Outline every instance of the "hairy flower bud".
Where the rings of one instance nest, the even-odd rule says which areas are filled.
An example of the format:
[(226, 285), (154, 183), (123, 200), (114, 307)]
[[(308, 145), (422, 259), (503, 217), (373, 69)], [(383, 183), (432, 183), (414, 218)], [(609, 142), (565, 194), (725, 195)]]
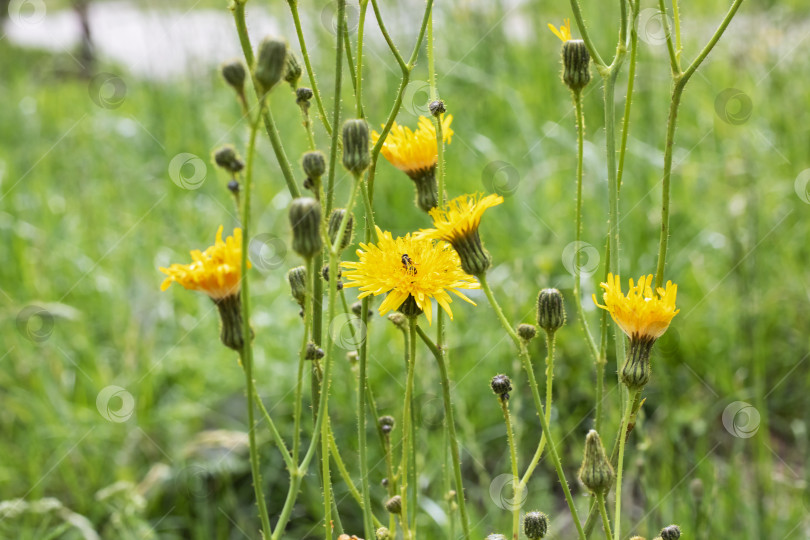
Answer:
[(354, 174), (359, 175), (363, 173), (368, 167), (370, 163), (370, 138), (368, 124), (364, 119), (352, 119), (346, 121), (343, 125), (342, 135), (343, 137), (343, 164), (346, 169)]
[(650, 353), (655, 340), (650, 338), (640, 338), (636, 337), (630, 339), (630, 344), (625, 361), (620, 371), (620, 381), (633, 391), (644, 387), (649, 381), (651, 376)]
[(378, 420), (381, 429), (384, 434), (389, 434), (393, 429), (395, 425), (395, 421), (394, 417), (387, 415), (381, 416)]
[(517, 333), (521, 339), (528, 342), (535, 338), (537, 333), (536, 325), (526, 324), (520, 324), (517, 328)]
[(240, 172), (244, 167), (244, 163), (236, 151), (235, 147), (229, 143), (214, 150), (213, 157), (214, 160), (217, 165), (227, 171), (234, 174)]
[(388, 512), (394, 514), (398, 514), (401, 512), (402, 502), (401, 496), (396, 495), (392, 497), (385, 503), (385, 507)]
[(439, 117), (446, 112), (446, 108), (445, 104), (443, 100), (433, 100), (429, 105), (429, 109), (431, 113), (434, 117)]
[(226, 83), (233, 87), (236, 92), (241, 95), (244, 90), (244, 85), (246, 77), (246, 70), (244, 64), (239, 60), (232, 60), (221, 65), (221, 73)]
[(584, 486), (595, 494), (604, 494), (608, 491), (612, 484), (614, 479), (614, 471), (607, 457), (599, 435), (595, 430), (590, 430), (586, 438), (583, 462), (579, 472), (579, 477)]
[(416, 197), (415, 202), (417, 207), (426, 212), (428, 212), (438, 206), (438, 185), (435, 173), (436, 167), (432, 166), (427, 168), (408, 173), (408, 175), (414, 183), (416, 188)]
[(315, 360), (323, 358), (325, 356), (325, 352), (313, 342), (309, 342), (306, 347), (305, 359), (310, 360)]
[(398, 311), (389, 314), (388, 318), (395, 326), (401, 330), (405, 330), (407, 327), (407, 318), (403, 314)]
[(669, 525), (661, 530), (660, 535), (663, 540), (678, 540), (681, 536), (681, 531), (678, 525)]
[(292, 51), (288, 51), (286, 58), (286, 64), (284, 76), (284, 80), (289, 83), (292, 89), (295, 91), (302, 74), (302, 68), (296, 56)]
[(244, 345), (243, 328), (243, 323), (240, 294), (231, 295), (214, 300), (219, 312), (221, 321), (220, 338), (224, 345), (236, 351), (241, 351)]
[[(332, 211), (329, 219), (328, 230), (330, 241), (334, 246), (339, 231), (340, 225), (346, 213), (345, 209), (337, 208)], [(338, 245), (338, 250), (342, 251), (348, 247), (352, 242), (353, 230), (353, 216), (350, 214), (342, 237)]]
[(302, 158), (302, 169), (308, 178), (317, 179), (321, 177), (326, 171), (326, 162), (324, 154), (318, 150), (305, 153)]
[(322, 241), (320, 233), (321, 215), (321, 207), (317, 200), (307, 197), (300, 197), (293, 200), (290, 207), (289, 218), (293, 233), (293, 249), (304, 258), (311, 258), (322, 250)]
[(563, 81), (572, 91), (577, 92), (581, 91), (590, 81), (590, 56), (587, 48), (583, 40), (569, 40), (564, 43), (562, 48), (563, 70)]
[(377, 529), (375, 534), (376, 540), (391, 540), (392, 538), (390, 531), (387, 527), (381, 527)]
[(508, 393), (512, 390), (511, 381), (507, 375), (503, 374), (499, 374), (492, 378), (491, 383), (491, 387), (494, 393), (499, 396), (505, 399), (508, 399)]
[(556, 289), (550, 288), (541, 290), (538, 296), (537, 305), (537, 319), (538, 325), (546, 331), (553, 333), (563, 326), (566, 318), (562, 294)]
[(303, 265), (290, 269), (287, 275), (293, 297), (301, 307), (303, 307), (306, 299), (307, 277), (306, 269)]
[(524, 531), (527, 537), (532, 540), (545, 538), (548, 528), (548, 516), (542, 512), (534, 511), (526, 514), (524, 518)]
[(259, 83), (261, 92), (265, 93), (271, 90), (281, 79), (284, 76), (287, 65), (287, 44), (284, 40), (272, 37), (266, 37), (259, 45), (254, 71), (255, 80)]

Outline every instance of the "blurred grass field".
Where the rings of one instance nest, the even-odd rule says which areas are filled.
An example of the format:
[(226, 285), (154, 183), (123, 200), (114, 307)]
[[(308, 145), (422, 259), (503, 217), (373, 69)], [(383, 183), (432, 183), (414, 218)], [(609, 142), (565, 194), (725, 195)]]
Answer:
[[(22, 49), (2, 39), (0, 91), (0, 314), (0, 500), (56, 498), (69, 510), (6, 512), (0, 522), (0, 538), (81, 538), (78, 528), (64, 525), (67, 516), (80, 515), (104, 538), (259, 538), (244, 441), (244, 380), (234, 355), (219, 344), (216, 310), (207, 298), (175, 288), (161, 294), (159, 266), (188, 259), (188, 250), (209, 245), (219, 224), (237, 225), (225, 178), (209, 161), (212, 148), (229, 141), (244, 149), (247, 132), (236, 101), (214, 66), (226, 56), (162, 81), (138, 78), (124, 65), (100, 61), (96, 71), (118, 75), (126, 93), (106, 105), (67, 53)], [(802, 2), (747, 4), (686, 91), (676, 139), (671, 237), (666, 277), (678, 283), (680, 314), (654, 351), (652, 383), (627, 453), (628, 531), (650, 537), (671, 521), (680, 524), (688, 538), (788, 539), (810, 537), (808, 478), (810, 262), (810, 176), (806, 47), (810, 10)], [(559, 42), (544, 26), (570, 15), (565, 2), (532, 1), (439, 5), (436, 48), (440, 91), (454, 117), (455, 135), (447, 150), (448, 194), (500, 190), (508, 201), (488, 213), (480, 230), (495, 263), (489, 279), (513, 322), (531, 322), (537, 289), (557, 286), (568, 298), (569, 324), (559, 332), (553, 416), (566, 471), (573, 481), (592, 414), (595, 373), (575, 321), (565, 249), (574, 240), (575, 132), (571, 98), (559, 79)], [(516, 402), (528, 402), (526, 379), (482, 294), (476, 307), (458, 304), (449, 332), (451, 366), (467, 493), (478, 536), (505, 530), (511, 518), (489, 486), (508, 469), (508, 450), (499, 408), (488, 387), (490, 376), (503, 371), (514, 377)], [(301, 260), (288, 248), (287, 192), (267, 139), (261, 139), (257, 166), (255, 231), (273, 239), (271, 259), (253, 273), (256, 376), (262, 398), (287, 434), (292, 428), (292, 395), (301, 324), (284, 275)], [(622, 203), (622, 271), (628, 277), (654, 272), (660, 225), (660, 186), (669, 84), (665, 45), (641, 45)], [(423, 351), (417, 378), (423, 454), (420, 535), (441, 539), (445, 529), (440, 385), (437, 370)], [(602, 253), (607, 210), (600, 86), (596, 73), (586, 95), (585, 240)], [(400, 336), (377, 316), (368, 331), (372, 340), (371, 380), (381, 414), (398, 411), (403, 372)], [(377, 223), (400, 234), (429, 225), (412, 203), (412, 182), (381, 159), (375, 189)], [(398, 82), (393, 60), (371, 25), (365, 72), (366, 114), (374, 127), (384, 121)], [(337, 363), (332, 418), (345, 460), (357, 476), (354, 407), (354, 375), (348, 362)], [(544, 460), (529, 486), (527, 507), (550, 514), (553, 538), (570, 538), (570, 522), (553, 468)], [(686, 60), (694, 56), (725, 11), (722, 2), (682, 6)], [(296, 161), (307, 144), (293, 96), (284, 87), (271, 99), (289, 157)], [(318, 479), (312, 468), (289, 528), (289, 538), (321, 537)], [(264, 478), (272, 517), (278, 514), (286, 493), (287, 471), (262, 429)], [(192, 153), (208, 165), (200, 189), (184, 190), (169, 178), (169, 162), (180, 153)], [(315, 20), (311, 37), (321, 89), (331, 107), (330, 33)], [(424, 106), (427, 69), (422, 55), (399, 122), (413, 125)], [(614, 31), (594, 0), (583, 4), (604, 56), (613, 49)], [(525, 466), (540, 436), (529, 407), (521, 408), (516, 427)], [(335, 488), (345, 531), (360, 532), (361, 514), (336, 475)], [(608, 441), (619, 424), (614, 358), (608, 365)], [(261, 3), (295, 46), (294, 32), (285, 3)], [(384, 463), (371, 469), (374, 506), (382, 516)], [(409, 52), (415, 30), (390, 24), (399, 47)], [(749, 405), (736, 424), (722, 421), (736, 401)], [(533, 352), (540, 375), (546, 348), (538, 338)], [(601, 269), (583, 287), (588, 307)], [(113, 385), (114, 397), (102, 407), (98, 395)], [(222, 9), (220, 2), (171, 8)], [(384, 7), (405, 14), (422, 3)], [(372, 433), (371, 464), (382, 457)], [(117, 417), (130, 395), (132, 417)], [(587, 509), (585, 491), (575, 487), (579, 506)], [(317, 125), (319, 147), (327, 150), (327, 137)], [(616, 95), (624, 96), (625, 70)], [(339, 201), (350, 183), (341, 179)]]

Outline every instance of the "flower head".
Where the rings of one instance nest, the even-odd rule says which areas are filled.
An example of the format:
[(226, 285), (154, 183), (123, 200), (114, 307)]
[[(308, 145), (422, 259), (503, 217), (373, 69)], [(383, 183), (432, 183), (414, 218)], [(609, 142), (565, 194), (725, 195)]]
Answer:
[(222, 235), (223, 227), (219, 226), (217, 233), (215, 243), (204, 251), (194, 250), (190, 252), (193, 262), (187, 265), (179, 264), (173, 264), (168, 268), (161, 267), (160, 271), (168, 276), (161, 285), (161, 290), (165, 291), (175, 281), (188, 290), (198, 290), (204, 292), (215, 301), (238, 294), (240, 290), (241, 274), (242, 240), (242, 232), (240, 228), (235, 228), (232, 236), (227, 237), (223, 242)]
[(570, 19), (566, 18), (564, 21), (563, 25), (558, 28), (553, 25), (549, 23), (548, 27), (562, 42), (566, 42), (572, 39), (571, 32)]
[(372, 295), (388, 294), (378, 309), (381, 315), (399, 308), (410, 299), (424, 312), (429, 323), (433, 320), (431, 299), (436, 299), (437, 303), (447, 312), (451, 319), (453, 315), (449, 305), (452, 301), (451, 292), (467, 302), (474, 303), (462, 293), (462, 289), (476, 289), (480, 286), (472, 277), (464, 273), (459, 265), (459, 259), (449, 245), (435, 242), (427, 238), (408, 235), (394, 239), (390, 232), (377, 229), (379, 239), (377, 244), (361, 244), (357, 252), (359, 262), (343, 262), (342, 266), (349, 270), (343, 273), (347, 281), (344, 287), (360, 287), (360, 298)]
[[(420, 116), (417, 129), (413, 131), (407, 127), (394, 123), (381, 148), (381, 153), (390, 163), (410, 176), (420, 176), (437, 165), (438, 157), (435, 126), (432, 121), (424, 116)], [(450, 126), (453, 116), (447, 115), (441, 119), (442, 124), (444, 141), (450, 143), (454, 133)], [(371, 135), (374, 145), (379, 141), (380, 134), (374, 130)]]
[(630, 278), (628, 294), (624, 295), (621, 290), (620, 277), (608, 274), (607, 283), (601, 283), (601, 287), (605, 290), (603, 297), (605, 305), (600, 305), (593, 294), (593, 299), (597, 306), (608, 311), (615, 322), (632, 340), (655, 340), (662, 336), (670, 325), (672, 319), (679, 311), (675, 306), (677, 291), (677, 286), (668, 281), (665, 288), (652, 289), (653, 275), (641, 276), (636, 285)]

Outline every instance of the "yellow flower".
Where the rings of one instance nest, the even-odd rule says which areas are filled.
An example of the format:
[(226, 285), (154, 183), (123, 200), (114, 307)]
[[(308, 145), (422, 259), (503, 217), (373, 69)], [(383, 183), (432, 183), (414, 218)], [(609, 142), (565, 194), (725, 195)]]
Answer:
[(566, 42), (571, 40), (572, 38), (571, 34), (570, 19), (566, 18), (563, 25), (558, 29), (553, 25), (549, 23), (548, 27), (561, 41)]
[(677, 291), (677, 286), (668, 281), (665, 288), (659, 288), (654, 292), (652, 288), (653, 280), (653, 275), (641, 276), (636, 286), (631, 278), (629, 282), (629, 290), (626, 296), (621, 291), (620, 277), (608, 273), (608, 281), (600, 285), (605, 290), (603, 297), (605, 305), (599, 304), (593, 294), (593, 299), (597, 306), (608, 311), (615, 322), (632, 340), (654, 341), (663, 335), (674, 317), (679, 311), (675, 306)]
[(173, 264), (168, 268), (161, 267), (160, 271), (168, 276), (160, 286), (163, 292), (175, 281), (188, 290), (198, 290), (204, 292), (215, 301), (239, 294), (241, 284), (242, 232), (240, 228), (235, 228), (232, 236), (222, 239), (223, 226), (219, 226), (217, 233), (215, 244), (204, 251), (194, 250), (190, 252), (193, 262), (187, 265), (179, 264)]
[[(424, 116), (420, 116), (417, 129), (413, 131), (407, 127), (394, 123), (381, 149), (381, 153), (390, 163), (410, 176), (419, 176), (432, 169), (437, 165), (438, 157), (435, 126), (432, 121)], [(454, 133), (450, 126), (453, 116), (447, 115), (442, 118), (443, 137), (445, 142), (450, 143)], [(372, 131), (372, 144), (376, 144), (380, 137), (378, 132)]]
[(449, 245), (409, 234), (404, 237), (393, 238), (390, 232), (378, 229), (378, 244), (361, 244), (357, 252), (359, 262), (343, 262), (342, 266), (347, 269), (343, 274), (347, 282), (344, 287), (360, 287), (360, 298), (372, 295), (388, 294), (378, 309), (381, 315), (398, 308), (411, 298), (424, 313), (430, 324), (432, 320), (432, 298), (453, 318), (450, 306), (452, 299), (450, 292), (475, 305), (461, 290), (479, 289), (479, 284), (459, 267), (459, 259)]

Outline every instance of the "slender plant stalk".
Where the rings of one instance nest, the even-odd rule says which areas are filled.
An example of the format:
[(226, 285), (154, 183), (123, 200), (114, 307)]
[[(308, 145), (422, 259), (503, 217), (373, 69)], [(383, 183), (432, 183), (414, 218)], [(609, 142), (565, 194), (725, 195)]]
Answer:
[(638, 38), (637, 25), (639, 13), (639, 3), (636, 2), (632, 10), (632, 23), (630, 26), (630, 45), (629, 49), (630, 55), (628, 71), (628, 78), (624, 112), (622, 121), (621, 136), (617, 173), (617, 190), (621, 190), (629, 129), (629, 124), (631, 113), (637, 60), (638, 44)]
[(410, 445), (409, 441), (412, 433), (411, 426), (412, 417), (411, 412), (415, 370), (415, 332), (416, 324), (414, 318), (409, 318), (409, 337), (406, 343), (408, 350), (408, 357), (406, 383), (402, 417), (401, 452), (399, 475), (402, 480), (400, 488), (401, 504), (401, 523), (405, 540), (414, 540), (409, 526), (408, 511), (408, 466), (410, 454)]
[(615, 534), (616, 538), (621, 538), (621, 522), (622, 480), (624, 453), (626, 442), (626, 433), (633, 404), (640, 394), (640, 390), (636, 390), (632, 392), (631, 398), (627, 403), (623, 416), (620, 431), (618, 460), (616, 474), (615, 510), (614, 521)]
[(335, 69), (334, 98), (333, 119), (332, 124), (334, 128), (331, 134), (331, 140), (326, 192), (326, 202), (324, 215), (329, 216), (333, 207), (334, 195), (334, 187), (336, 170), (338, 145), (340, 133), (338, 127), (340, 124), (340, 115), (343, 56), (343, 29), (346, 23), (345, 18), (345, 0), (337, 0), (337, 7), (338, 27), (336, 31), (336, 46)]
[(522, 495), (522, 488), (518, 471), (518, 461), (513, 432), (513, 428), (508, 405), (508, 397), (499, 396), (499, 399), (504, 417), (507, 433), (508, 444), (510, 451), (510, 457), (513, 480), (512, 523), (512, 536), (513, 540), (518, 540), (520, 532), (520, 511), (521, 507), (520, 503)]
[(596, 497), (597, 501), (596, 503), (599, 509), (603, 524), (603, 529), (605, 533), (606, 540), (613, 540), (610, 524), (606, 511), (605, 498), (604, 494), (600, 493)]
[(457, 502), (460, 513), (464, 538), (469, 540), (471, 536), (469, 520), (466, 507), (460, 461), (460, 455), (450, 394), (450, 383), (446, 364), (442, 353), (419, 326), (415, 326), (415, 330), (431, 351), (435, 358), (439, 367), (441, 379), (446, 420), (448, 428), (450, 448), (455, 477)]
[(358, 118), (363, 118), (362, 93), (362, 76), (363, 54), (364, 34), (365, 18), (369, 0), (360, 0), (360, 11), (358, 29), (357, 62), (355, 79), (356, 79), (355, 95), (356, 99), (356, 114)]
[(580, 539), (586, 539), (570, 490), (549, 426), (544, 409), (528, 351), (514, 330), (497, 302), (487, 281), (485, 273), (477, 276), (490, 304), (507, 333), (512, 339), (519, 350), (519, 354), (528, 376), (538, 416), (540, 420), (542, 431), (546, 436), (548, 443), (549, 453), (563, 489), (567, 503)]
[(299, 459), (300, 445), (301, 435), (301, 425), (303, 394), (303, 381), (304, 369), (307, 361), (306, 356), (307, 347), (310, 337), (312, 322), (313, 296), (313, 282), (308, 278), (314, 274), (312, 259), (306, 260), (306, 291), (304, 313), (304, 320), (305, 330), (303, 334), (302, 345), (299, 355), (299, 362), (296, 383), (294, 418), (294, 430), (293, 459), (297, 466)]

